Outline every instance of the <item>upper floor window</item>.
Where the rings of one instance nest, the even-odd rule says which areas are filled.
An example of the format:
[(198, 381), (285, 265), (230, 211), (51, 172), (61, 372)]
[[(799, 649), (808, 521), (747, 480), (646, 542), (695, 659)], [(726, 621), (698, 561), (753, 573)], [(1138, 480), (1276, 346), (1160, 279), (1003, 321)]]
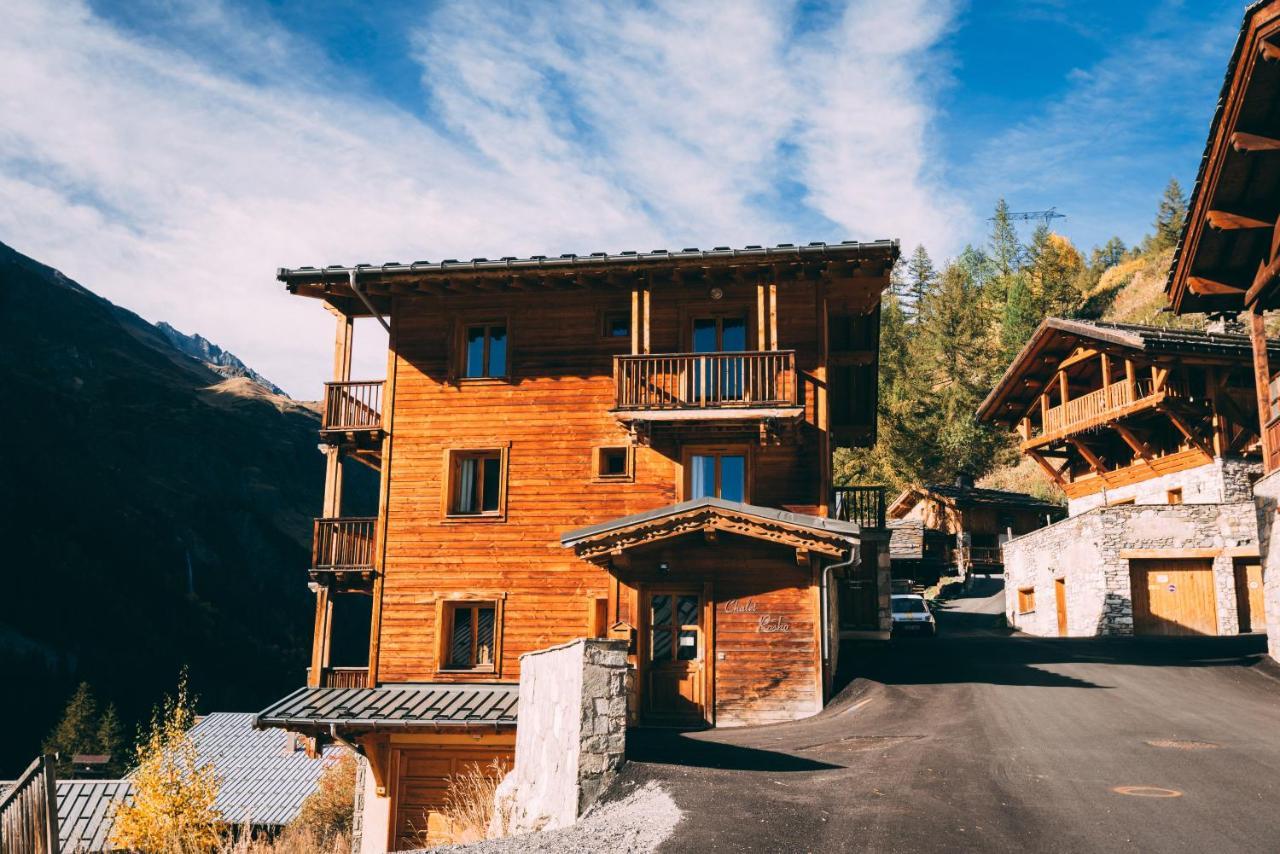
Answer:
[(447, 514), (455, 516), (497, 516), (502, 514), (504, 501), (504, 453), (500, 450), (480, 450), (451, 451), (449, 455), (448, 475), (449, 485)]
[(707, 497), (714, 497), (737, 502), (746, 502), (747, 488), (747, 459), (744, 450), (711, 451), (696, 450), (689, 454), (686, 465), (687, 472), (686, 493), (689, 500)]
[(463, 377), (468, 379), (477, 378), (504, 378), (508, 376), (507, 329), (506, 322), (475, 323), (466, 325), (464, 330)]
[(501, 600), (458, 600), (441, 602), (439, 606), (440, 634), (439, 668), (443, 670), (496, 672), (501, 641), (502, 613)]
[(606, 338), (629, 338), (631, 334), (631, 317), (629, 311), (608, 311), (603, 314), (601, 335)]

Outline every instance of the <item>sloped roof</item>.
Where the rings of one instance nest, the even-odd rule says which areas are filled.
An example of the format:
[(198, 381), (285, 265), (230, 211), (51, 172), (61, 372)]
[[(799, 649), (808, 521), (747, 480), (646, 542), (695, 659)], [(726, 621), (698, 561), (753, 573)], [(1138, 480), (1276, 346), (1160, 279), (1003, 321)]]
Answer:
[(511, 726), (517, 721), (519, 685), (511, 683), (413, 683), (380, 686), (376, 688), (338, 688), (304, 687), (283, 698), (256, 715), (253, 724), (258, 727), (286, 727), (293, 730), (327, 732), (330, 725), (351, 729), (399, 729), (419, 727)]
[(921, 486), (908, 488), (890, 505), (887, 512), (891, 517), (899, 518), (909, 512), (925, 496), (941, 499), (957, 507), (983, 506), (1062, 510), (1061, 505), (1020, 492), (954, 485), (926, 484)]
[[(1012, 423), (1021, 412), (1021, 404), (1031, 405), (1033, 397), (1013, 404), (1009, 402), (1029, 379), (1033, 385), (1056, 372), (1056, 364), (1046, 363), (1045, 356), (1064, 356), (1083, 343), (1111, 352), (1155, 358), (1190, 356), (1225, 363), (1251, 364), (1252, 352), (1249, 337), (1243, 334), (1215, 333), (1163, 327), (1050, 317), (1043, 320), (978, 409), (977, 419), (999, 423)], [(1273, 356), (1280, 357), (1280, 341), (1270, 339), (1267, 348)]]
[[(1269, 160), (1271, 155), (1236, 152), (1227, 133), (1242, 129), (1255, 134), (1275, 136), (1280, 128), (1280, 113), (1275, 109), (1279, 71), (1273, 62), (1259, 62), (1257, 57), (1244, 54), (1250, 44), (1257, 48), (1261, 35), (1258, 30), (1269, 27), (1273, 35), (1279, 3), (1275, 0), (1259, 0), (1245, 9), (1239, 34), (1229, 60), (1188, 205), (1188, 214), (1176, 246), (1165, 289), (1176, 313), (1240, 309), (1244, 302), (1244, 293), (1198, 294), (1190, 292), (1188, 278), (1200, 269), (1198, 255), (1210, 256), (1217, 273), (1228, 270), (1236, 280), (1226, 283), (1247, 288), (1261, 259), (1265, 262), (1271, 236), (1271, 229), (1215, 230), (1206, 225), (1206, 212), (1221, 203), (1236, 208), (1256, 208), (1259, 201), (1274, 197), (1280, 176), (1273, 164), (1256, 164), (1259, 156)], [(1227, 198), (1215, 199), (1219, 187), (1227, 187)], [(1272, 7), (1265, 15), (1257, 14), (1267, 7)], [(1260, 213), (1252, 209), (1241, 213)]]
[(57, 782), (58, 815), (60, 851), (64, 854), (77, 854), (81, 852), (112, 851), (109, 842), (116, 804), (132, 800), (132, 784), (126, 780), (62, 780)]
[(222, 780), (215, 806), (228, 823), (278, 826), (286, 824), (296, 816), (304, 800), (314, 791), (325, 768), (337, 759), (344, 749), (337, 745), (328, 745), (317, 758), (312, 758), (294, 744), (294, 737), (280, 729), (256, 729), (253, 713), (213, 713), (202, 718), (190, 732), (201, 762), (211, 763)]
[(567, 532), (560, 538), (563, 547), (572, 548), (579, 557), (590, 559), (618, 549), (623, 550), (673, 536), (681, 536), (692, 532), (718, 530), (771, 541), (790, 546), (812, 548), (825, 554), (840, 555), (847, 551), (848, 539), (860, 537), (863, 529), (855, 523), (709, 497), (704, 497), (621, 517)]

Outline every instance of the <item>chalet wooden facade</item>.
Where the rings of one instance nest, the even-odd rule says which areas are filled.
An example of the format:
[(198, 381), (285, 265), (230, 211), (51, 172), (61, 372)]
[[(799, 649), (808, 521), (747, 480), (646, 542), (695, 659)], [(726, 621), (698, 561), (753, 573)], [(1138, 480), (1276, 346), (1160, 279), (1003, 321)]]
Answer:
[(891, 535), (892, 577), (932, 585), (942, 576), (967, 577), (972, 574), (999, 574), (1003, 572), (1003, 545), (1008, 540), (1045, 526), (1066, 514), (1060, 505), (1024, 493), (976, 487), (970, 476), (960, 475), (953, 484), (926, 484), (907, 488), (889, 506), (887, 510)]
[[(334, 379), (326, 389), (323, 431), (330, 469), (310, 577), (316, 596), (316, 630), (308, 687), (261, 716), (261, 722), (356, 742), (370, 759), (370, 799), (387, 833), (371, 845), (410, 845), (413, 824), (433, 824), (444, 775), (462, 763), (510, 753), (520, 655), (584, 636), (626, 639), (634, 672), (631, 714), (636, 725), (713, 726), (766, 723), (811, 715), (822, 707), (835, 665), (840, 608), (851, 596), (877, 628), (888, 629), (888, 584), (882, 495), (834, 496), (831, 461), (833, 447), (874, 442), (880, 296), (899, 251), (896, 242), (835, 244), (280, 270), (290, 292), (321, 301), (338, 319)], [(357, 669), (335, 667), (331, 639), (344, 618), (341, 601), (354, 595), (373, 600), (368, 659)], [(383, 317), (391, 339), (386, 380), (365, 382), (350, 377), (353, 320)], [(340, 478), (345, 457), (362, 461), (381, 472), (381, 500), (376, 516), (345, 517)]]
[[(1261, 472), (1260, 442), (1252, 377), (1252, 346), (1247, 336), (1051, 318), (1043, 322), (978, 411), (979, 419), (1017, 429), (1021, 448), (1068, 496), (1069, 518), (1004, 544), (1007, 608), (1010, 622), (1031, 633), (1058, 635), (1127, 634), (1229, 634), (1257, 629), (1262, 619), (1246, 593), (1258, 570), (1258, 544), (1249, 488)], [(1280, 356), (1280, 344), (1264, 344)]]
[(1266, 339), (1265, 313), (1280, 308), (1280, 1), (1263, 0), (1248, 7), (1230, 60), (1190, 202), (1187, 220), (1177, 248), (1166, 291), (1175, 314), (1203, 312), (1230, 315), (1243, 312), (1253, 345), (1253, 375), (1265, 478), (1257, 484), (1258, 520), (1265, 573), (1271, 655), (1280, 658), (1280, 557), (1270, 545), (1280, 502), (1280, 366)]

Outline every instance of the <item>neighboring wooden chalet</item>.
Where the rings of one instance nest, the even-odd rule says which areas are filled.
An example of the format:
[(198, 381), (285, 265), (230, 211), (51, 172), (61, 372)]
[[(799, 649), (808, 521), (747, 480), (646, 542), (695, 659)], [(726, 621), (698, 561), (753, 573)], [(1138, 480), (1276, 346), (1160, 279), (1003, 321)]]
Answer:
[[(1257, 571), (1258, 545), (1249, 489), (1261, 470), (1258, 427), (1251, 378), (1251, 345), (1247, 336), (1050, 318), (1042, 323), (977, 412), (979, 419), (1018, 430), (1021, 450), (1067, 493), (1070, 519), (1008, 542), (1004, 548), (1009, 619), (1023, 630), (1039, 634), (1232, 634), (1262, 625), (1244, 592)], [(1280, 343), (1268, 344), (1280, 356)]]
[(1265, 477), (1255, 485), (1265, 577), (1250, 582), (1252, 592), (1265, 588), (1271, 655), (1280, 660), (1280, 550), (1269, 548), (1280, 502), (1280, 379), (1274, 348), (1266, 341), (1264, 313), (1280, 308), (1280, 2), (1265, 0), (1248, 7), (1227, 71), (1190, 202), (1185, 228), (1177, 249), (1166, 289), (1174, 313), (1245, 314), (1252, 345), (1252, 375)]
[[(766, 723), (808, 716), (823, 708), (835, 666), (839, 625), (853, 612), (868, 629), (888, 631), (888, 561), (881, 492), (832, 490), (832, 452), (837, 445), (865, 446), (875, 439), (880, 295), (899, 251), (896, 242), (875, 242), (402, 264), (279, 271), (290, 292), (321, 301), (338, 319), (335, 377), (327, 387), (322, 439), (330, 449), (323, 517), (317, 521), (311, 583), (316, 595), (316, 633), (308, 685), (260, 714), (260, 723), (357, 743), (370, 761), (361, 844), (369, 851), (418, 845), (446, 834), (438, 813), (448, 773), (512, 753), (520, 655), (584, 636), (625, 639), (631, 647), (633, 724), (688, 727)], [(390, 349), (386, 381), (352, 381), (350, 373), (353, 320), (373, 315), (388, 326)], [(345, 516), (340, 462), (348, 456), (381, 472), (381, 500), (376, 516)], [(367, 661), (337, 660), (334, 646), (352, 599), (372, 602), (369, 636)]]
[(930, 484), (908, 488), (891, 503), (887, 512), (892, 536), (890, 549), (894, 577), (929, 584), (936, 582), (941, 575), (998, 574), (1003, 572), (1002, 546), (1007, 540), (1049, 524), (1066, 514), (1062, 506), (1024, 493), (975, 487), (972, 477), (961, 474), (952, 485)]

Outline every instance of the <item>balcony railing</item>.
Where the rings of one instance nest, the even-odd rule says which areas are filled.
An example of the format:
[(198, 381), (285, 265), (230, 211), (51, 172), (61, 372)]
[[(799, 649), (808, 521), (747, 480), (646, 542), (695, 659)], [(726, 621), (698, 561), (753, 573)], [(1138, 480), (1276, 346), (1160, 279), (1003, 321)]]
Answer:
[(325, 397), (321, 430), (355, 431), (360, 430), (378, 430), (382, 428), (381, 406), (384, 381), (359, 381), (355, 382), (330, 382), (325, 384)]
[(882, 486), (853, 486), (849, 487), (838, 487), (833, 490), (833, 497), (831, 515), (841, 521), (853, 522), (867, 528), (884, 528), (886, 515), (886, 489)]
[(958, 550), (960, 558), (969, 566), (1003, 564), (1003, 555), (1001, 547), (966, 547)]
[(351, 572), (356, 571), (371, 572), (374, 568), (374, 551), (376, 518), (370, 517), (319, 518), (315, 520), (314, 527), (312, 566), (313, 571)]
[(1055, 434), (1089, 427), (1106, 421), (1120, 410), (1148, 398), (1153, 398), (1160, 394), (1171, 397), (1185, 397), (1183, 389), (1174, 383), (1165, 383), (1157, 392), (1149, 381), (1134, 382), (1120, 381), (1072, 399), (1065, 404), (1047, 409), (1044, 415), (1041, 435)]
[(616, 408), (623, 411), (793, 407), (798, 405), (794, 350), (647, 355), (615, 356)]
[[(368, 667), (325, 667), (322, 672), (320, 682), (320, 687), (333, 688), (368, 688)], [(310, 682), (311, 669), (307, 667), (308, 683)]]

